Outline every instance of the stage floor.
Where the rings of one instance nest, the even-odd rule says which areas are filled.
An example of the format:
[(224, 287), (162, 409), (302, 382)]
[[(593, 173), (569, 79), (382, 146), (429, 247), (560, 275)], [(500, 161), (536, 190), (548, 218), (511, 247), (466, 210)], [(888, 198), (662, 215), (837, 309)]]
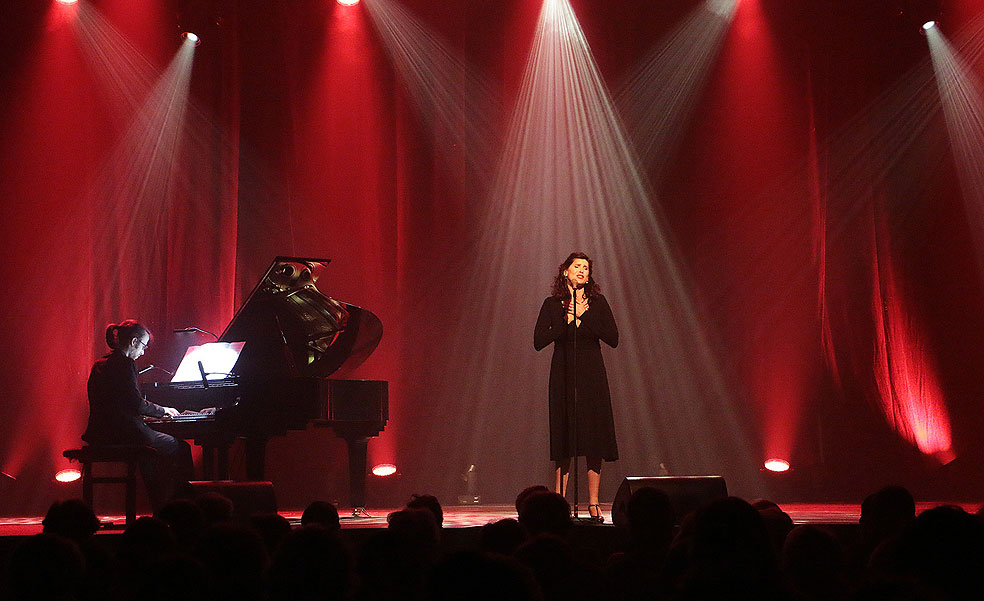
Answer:
[[(789, 514), (795, 524), (838, 525), (857, 525), (860, 515), (860, 504), (851, 504), (788, 503), (780, 506)], [(500, 519), (516, 517), (515, 507), (509, 505), (477, 505), (473, 506), (444, 506), (444, 528), (462, 528), (477, 527)], [(385, 528), (386, 516), (397, 508), (372, 508), (367, 511), (370, 517), (351, 517), (351, 510), (343, 508), (340, 512), (342, 529), (362, 529)], [(42, 516), (0, 518), (0, 536), (25, 536), (41, 532)], [(917, 513), (942, 504), (956, 504), (973, 514), (980, 508), (981, 504), (934, 502), (917, 503)], [(280, 514), (295, 523), (300, 523), (301, 511), (285, 511)], [(125, 518), (121, 515), (100, 516), (102, 521), (123, 524)], [(602, 505), (606, 525), (611, 523), (611, 505)], [(580, 510), (581, 515), (587, 515), (587, 506)]]

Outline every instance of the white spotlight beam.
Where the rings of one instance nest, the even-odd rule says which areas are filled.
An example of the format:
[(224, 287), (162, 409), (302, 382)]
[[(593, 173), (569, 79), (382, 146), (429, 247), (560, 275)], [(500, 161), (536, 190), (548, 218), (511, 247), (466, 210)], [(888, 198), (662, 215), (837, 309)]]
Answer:
[(697, 102), (736, 10), (737, 0), (707, 0), (700, 5), (656, 48), (649, 54), (616, 94), (616, 102), (626, 119), (626, 129), (632, 136), (639, 154), (642, 166), (652, 167), (654, 182), (658, 183), (668, 160), (691, 118)]
[[(936, 135), (931, 127), (937, 122), (940, 111), (939, 91), (932, 60), (926, 59), (913, 67), (897, 82), (841, 127), (827, 140), (822, 143), (822, 153), (826, 158), (823, 188), (824, 204), (837, 203), (848, 210), (832, 217), (822, 213), (820, 227), (826, 229), (826, 246), (836, 245), (840, 239), (851, 234), (857, 219), (866, 218), (871, 209), (872, 195), (891, 178), (895, 205), (887, 218), (897, 223), (910, 217), (908, 201), (919, 196), (938, 166), (926, 163), (925, 156), (942, 156), (946, 151), (945, 136)], [(984, 55), (984, 18), (979, 18), (963, 29), (956, 37), (956, 47), (967, 63), (974, 64)], [(797, 277), (812, 277), (811, 273), (803, 273)]]
[(395, 0), (367, 0), (365, 6), (404, 85), (439, 149), (447, 156), (455, 157), (462, 152), (471, 175), (482, 180), (489, 171), (488, 166), (494, 163), (494, 153), (497, 148), (495, 130), (492, 124), (498, 116), (497, 103), (489, 86), (483, 77), (431, 29)]
[[(893, 87), (852, 120), (827, 145), (829, 160), (825, 205), (835, 204), (845, 210), (820, 224), (827, 233), (827, 246), (832, 246), (841, 238), (857, 231), (855, 223), (869, 221), (871, 230), (878, 233), (882, 218), (889, 223), (885, 231), (894, 232), (899, 222), (911, 218), (910, 205), (916, 207), (925, 187), (943, 162), (926, 161), (927, 157), (937, 157), (946, 154), (946, 139), (931, 127), (938, 123), (941, 98), (965, 198), (975, 235), (982, 226), (979, 201), (971, 200), (980, 196), (981, 138), (980, 101), (971, 78), (952, 47), (946, 47), (937, 27), (927, 31), (927, 37), (938, 36), (936, 42), (930, 40), (932, 60), (928, 59), (915, 66)], [(947, 437), (931, 435), (950, 431), (945, 410), (939, 403), (941, 396), (930, 357), (920, 357), (923, 335), (917, 319), (902, 303), (881, 300), (906, 297), (900, 291), (904, 283), (894, 276), (890, 247), (898, 241), (871, 241), (873, 260), (871, 311), (877, 337), (876, 362), (885, 373), (875, 376), (881, 393), (874, 400), (881, 405), (887, 419), (900, 434), (925, 452), (938, 452), (945, 462)], [(984, 18), (962, 31), (959, 44), (968, 59), (979, 60), (984, 42)], [(830, 327), (831, 311), (825, 301), (826, 293), (822, 287), (823, 342), (832, 358), (838, 345)], [(890, 356), (889, 349), (900, 347), (912, 349), (908, 354)], [(879, 199), (886, 189), (891, 189), (891, 196)], [(848, 355), (855, 342), (847, 343)], [(982, 254), (978, 237), (978, 259)]]
[[(629, 444), (623, 444), (623, 466), (640, 470), (657, 458), (682, 471), (707, 472), (730, 466), (754, 478), (760, 462), (731, 403), (730, 394), (718, 370), (706, 333), (696, 314), (671, 243), (575, 15), (567, 0), (549, 0), (543, 5), (517, 105), (514, 110), (481, 239), (474, 253), (481, 261), (469, 278), (484, 317), (475, 323), (474, 314), (461, 318), (468, 323), (467, 337), (459, 341), (451, 355), (464, 358), (464, 389), (457, 392), (480, 403), (471, 414), (472, 423), (463, 426), (475, 456), (488, 456), (488, 424), (517, 411), (544, 421), (526, 420), (521, 426), (529, 436), (543, 438), (546, 429), (545, 400), (548, 351), (537, 356), (529, 347), (533, 322), (558, 262), (571, 250), (584, 250), (596, 258), (596, 270), (619, 320), (624, 342), (607, 356), (618, 427)], [(524, 392), (504, 407), (501, 390), (503, 381)], [(483, 340), (483, 352), (477, 357), (472, 351), (476, 340)]]
[[(940, 113), (931, 64), (927, 60), (916, 65), (895, 83), (825, 139), (818, 141), (818, 165), (805, 163), (774, 182), (763, 185), (764, 192), (746, 206), (747, 210), (732, 215), (739, 227), (753, 227), (763, 208), (786, 200), (788, 228), (782, 228), (757, 241), (758, 246), (746, 262), (732, 265), (740, 276), (733, 279), (754, 288), (770, 285), (768, 281), (786, 281), (788, 285), (776, 292), (765, 312), (783, 312), (787, 296), (818, 278), (817, 268), (823, 269), (825, 249), (838, 247), (845, 237), (855, 234), (858, 220), (870, 218), (873, 197), (891, 181), (893, 209), (887, 217), (896, 222), (910, 218), (910, 199), (917, 199), (939, 166), (926, 163), (925, 158), (945, 152), (943, 137), (933, 135), (932, 127)], [(816, 263), (783, 274), (765, 273), (761, 266), (770, 264), (768, 259), (794, 243), (806, 232), (819, 234)], [(816, 187), (819, 204), (802, 202), (804, 191)], [(729, 289), (716, 291), (722, 305), (732, 296)], [(826, 311), (822, 294), (823, 277), (820, 273), (820, 312)], [(728, 311), (744, 311), (742, 307), (730, 306)], [(834, 215), (828, 210), (830, 206), (838, 207)], [(771, 319), (763, 318), (763, 328)]]
[(107, 165), (112, 191), (104, 197), (134, 208), (130, 213), (129, 228), (124, 233), (126, 242), (139, 246), (143, 243), (135, 233), (135, 229), (142, 227), (148, 215), (153, 215), (157, 224), (167, 204), (167, 194), (183, 129), (195, 44), (185, 42), (179, 49), (171, 63), (136, 114), (117, 151)]
[(89, 3), (81, 3), (75, 27), (83, 54), (97, 80), (96, 90), (103, 94), (103, 99), (113, 105), (113, 111), (120, 115), (129, 115), (138, 108), (146, 95), (155, 84), (160, 68), (155, 68), (134, 45)]
[[(927, 140), (927, 135), (939, 114), (940, 107), (936, 68), (931, 59), (926, 59), (912, 68), (893, 86), (882, 94), (854, 118), (843, 126), (825, 145), (827, 152), (836, 159), (827, 178), (835, 190), (841, 190), (846, 195), (854, 194), (860, 198), (859, 191), (870, 189), (872, 184), (880, 184), (893, 172), (905, 172), (911, 174), (900, 193), (911, 192), (923, 186), (927, 171), (922, 155), (916, 156), (913, 149), (922, 144), (934, 144), (933, 149), (944, 150), (935, 139)], [(979, 18), (957, 35), (957, 52), (964, 57), (965, 64), (975, 64), (984, 54), (984, 18)], [(858, 202), (857, 211), (866, 211), (867, 203)], [(936, 35), (941, 35), (937, 26), (931, 30)], [(903, 218), (908, 212), (898, 211)]]
[[(153, 279), (161, 277), (166, 260), (168, 243), (169, 211), (179, 168), (179, 154), (184, 138), (188, 94), (195, 45), (187, 43), (182, 45), (136, 112), (90, 190), (89, 210), (94, 210), (96, 220), (105, 224), (101, 232), (97, 227), (94, 234), (95, 255), (107, 260), (118, 253), (118, 259), (110, 265), (99, 266), (106, 280), (105, 287), (96, 290), (96, 309), (111, 315), (132, 310), (117, 305), (116, 293), (123, 280), (131, 288), (146, 296), (138, 301), (138, 307), (152, 307), (161, 300), (153, 296), (160, 290)], [(140, 273), (128, 272), (138, 265)]]
[[(164, 71), (155, 78), (146, 60), (98, 15), (94, 8), (83, 3), (79, 14), (87, 19), (78, 27), (80, 45), (87, 56), (96, 60), (92, 64), (97, 76), (96, 86), (110, 86), (108, 96), (126, 94), (109, 108), (125, 130), (105, 133), (109, 136), (122, 136), (83, 196), (65, 203), (64, 211), (52, 219), (51, 227), (62, 234), (58, 238), (76, 247), (65, 251), (65, 260), (78, 262), (60, 266), (65, 273), (77, 273), (94, 284), (94, 290), (74, 289), (77, 302), (67, 305), (79, 319), (73, 340), (91, 339), (90, 318), (99, 324), (126, 314), (149, 315), (149, 307), (161, 304), (160, 265), (167, 247), (167, 211), (174, 166), (183, 128), (194, 46), (182, 46)], [(47, 456), (59, 456), (59, 443), (76, 435), (77, 419), (64, 419), (45, 426), (46, 436), (33, 446), (48, 446)], [(135, 291), (139, 299), (120, 300), (123, 289)], [(143, 88), (140, 94), (118, 88), (129, 83)], [(37, 432), (37, 428), (27, 428), (23, 432)], [(113, 57), (113, 51), (127, 54)]]
[(971, 66), (946, 39), (938, 27), (932, 27), (926, 33), (943, 111), (958, 170), (958, 175), (977, 250), (978, 266), (984, 274), (984, 99), (981, 94), (981, 85)]

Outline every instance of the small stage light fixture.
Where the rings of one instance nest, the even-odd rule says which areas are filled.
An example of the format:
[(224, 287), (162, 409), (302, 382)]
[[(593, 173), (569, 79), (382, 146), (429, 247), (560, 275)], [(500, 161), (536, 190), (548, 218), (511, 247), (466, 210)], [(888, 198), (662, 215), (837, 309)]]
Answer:
[(784, 472), (790, 470), (790, 465), (788, 461), (781, 459), (768, 459), (764, 464), (764, 468), (769, 471), (774, 472)]
[(343, 6), (353, 6), (359, 3), (361, 1), (359, 0), (337, 0), (338, 4), (339, 4)]
[(393, 464), (386, 463), (384, 464), (378, 464), (372, 468), (371, 473), (376, 476), (381, 477), (391, 476), (397, 472), (397, 467)]
[(65, 5), (71, 5), (75, 4), (79, 1), (77, 0), (57, 0), (58, 3)]
[(936, 27), (937, 23), (935, 20), (931, 20), (926, 22), (922, 25), (922, 30), (927, 31)]
[(194, 44), (196, 47), (201, 45), (201, 38), (196, 34), (190, 31), (182, 33), (182, 37), (189, 42)]
[(71, 468), (67, 469), (64, 469), (57, 472), (54, 477), (56, 481), (63, 483), (73, 482), (81, 478), (81, 473), (78, 469)]

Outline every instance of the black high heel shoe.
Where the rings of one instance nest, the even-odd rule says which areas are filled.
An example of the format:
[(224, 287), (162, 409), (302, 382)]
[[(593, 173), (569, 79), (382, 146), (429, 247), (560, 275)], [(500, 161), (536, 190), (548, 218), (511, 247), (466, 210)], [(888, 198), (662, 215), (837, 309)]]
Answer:
[(588, 504), (589, 515), (589, 519), (594, 522), (599, 523), (604, 523), (604, 518), (601, 511), (600, 504)]

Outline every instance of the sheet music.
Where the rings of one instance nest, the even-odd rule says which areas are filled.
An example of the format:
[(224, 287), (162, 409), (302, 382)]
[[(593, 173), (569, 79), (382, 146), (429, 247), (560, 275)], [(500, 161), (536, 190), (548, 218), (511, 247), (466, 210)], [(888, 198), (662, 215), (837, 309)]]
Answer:
[(190, 346), (187, 350), (171, 380), (172, 383), (201, 381), (201, 375), (198, 366), (200, 360), (207, 375), (208, 381), (219, 381), (228, 378), (239, 358), (246, 342), (213, 342), (200, 345)]

